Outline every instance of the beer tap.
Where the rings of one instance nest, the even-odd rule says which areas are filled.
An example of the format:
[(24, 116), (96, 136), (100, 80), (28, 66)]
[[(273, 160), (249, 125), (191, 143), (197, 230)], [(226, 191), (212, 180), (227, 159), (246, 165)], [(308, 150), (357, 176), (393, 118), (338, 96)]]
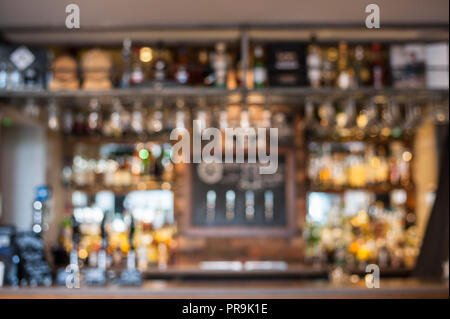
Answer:
[(98, 253), (97, 266), (96, 268), (90, 268), (86, 270), (85, 277), (85, 281), (87, 285), (102, 286), (106, 285), (107, 281), (106, 267), (107, 261), (107, 255), (106, 251), (108, 239), (107, 241), (107, 234), (105, 228), (106, 214), (102, 221), (100, 226), (101, 232), (101, 247)]
[(67, 287), (74, 287), (79, 288), (80, 280), (80, 272), (78, 254), (78, 247), (80, 239), (79, 226), (78, 222), (76, 220), (73, 216), (71, 220), (72, 236), (72, 246), (71, 250), (69, 254), (69, 264), (64, 268), (58, 269), (56, 277), (56, 280), (59, 285), (64, 285)]
[(130, 248), (127, 255), (127, 268), (121, 273), (120, 280), (120, 285), (127, 286), (140, 286), (142, 283), (142, 275), (140, 271), (136, 269), (136, 255), (133, 240), (135, 229), (134, 217), (130, 216), (129, 235), (129, 244)]

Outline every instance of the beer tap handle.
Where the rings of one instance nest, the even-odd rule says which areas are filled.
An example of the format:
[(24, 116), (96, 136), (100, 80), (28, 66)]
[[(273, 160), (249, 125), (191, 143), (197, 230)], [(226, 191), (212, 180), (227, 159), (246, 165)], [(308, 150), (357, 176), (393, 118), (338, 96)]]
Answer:
[(130, 216), (130, 223), (129, 236), (129, 240), (130, 250), (134, 250), (133, 237), (134, 237), (135, 229), (135, 225), (133, 216)]
[(102, 249), (106, 249), (107, 245), (107, 234), (105, 229), (106, 219), (106, 214), (105, 214), (100, 225), (101, 234), (102, 244)]

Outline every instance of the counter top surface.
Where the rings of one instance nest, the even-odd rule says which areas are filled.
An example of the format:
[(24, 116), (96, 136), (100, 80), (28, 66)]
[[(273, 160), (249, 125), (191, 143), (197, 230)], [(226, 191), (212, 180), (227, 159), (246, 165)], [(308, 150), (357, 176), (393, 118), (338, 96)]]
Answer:
[(112, 285), (101, 287), (84, 287), (71, 289), (64, 287), (6, 287), (0, 288), (0, 299), (11, 298), (124, 298), (188, 298), (192, 299), (199, 298), (449, 298), (449, 289), (448, 282), (436, 281), (426, 281), (410, 278), (405, 279), (381, 279), (380, 288), (368, 289), (362, 280), (355, 284), (334, 285), (325, 280), (194, 280), (189, 281), (163, 280), (148, 280), (140, 287), (123, 287)]

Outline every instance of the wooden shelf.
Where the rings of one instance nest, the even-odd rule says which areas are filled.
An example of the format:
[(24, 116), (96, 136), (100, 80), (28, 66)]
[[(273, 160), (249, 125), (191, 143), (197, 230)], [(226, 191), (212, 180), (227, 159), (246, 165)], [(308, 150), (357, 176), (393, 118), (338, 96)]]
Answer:
[(40, 98), (44, 99), (49, 98), (84, 98), (108, 96), (121, 97), (148, 96), (187, 96), (223, 96), (237, 94), (244, 94), (249, 95), (254, 94), (267, 95), (298, 96), (327, 96), (332, 95), (336, 96), (359, 95), (369, 95), (382, 94), (391, 95), (396, 94), (419, 95), (444, 95), (448, 96), (448, 89), (433, 89), (425, 88), (421, 89), (409, 88), (388, 88), (376, 89), (371, 87), (354, 89), (324, 88), (300, 87), (274, 87), (248, 90), (243, 88), (232, 90), (210, 87), (197, 87), (183, 86), (181, 87), (165, 87), (161, 88), (149, 87), (139, 88), (115, 89), (98, 91), (92, 90), (71, 90), (51, 91), (43, 89), (5, 90), (0, 90), (0, 98)]
[(355, 187), (347, 186), (328, 186), (324, 187), (314, 186), (308, 186), (307, 189), (308, 192), (336, 193), (343, 193), (347, 191), (366, 191), (375, 193), (380, 194), (388, 193), (394, 190), (400, 190), (411, 191), (415, 189), (413, 185), (406, 186), (400, 185), (374, 185), (372, 186)]
[(380, 145), (384, 145), (389, 144), (393, 142), (401, 142), (407, 145), (411, 145), (414, 140), (414, 136), (403, 136), (399, 138), (385, 137), (379, 137), (373, 138), (367, 137), (362, 139), (352, 138), (316, 138), (306, 137), (307, 144), (314, 143), (318, 144), (331, 143), (338, 143), (338, 144), (355, 142), (370, 143)]

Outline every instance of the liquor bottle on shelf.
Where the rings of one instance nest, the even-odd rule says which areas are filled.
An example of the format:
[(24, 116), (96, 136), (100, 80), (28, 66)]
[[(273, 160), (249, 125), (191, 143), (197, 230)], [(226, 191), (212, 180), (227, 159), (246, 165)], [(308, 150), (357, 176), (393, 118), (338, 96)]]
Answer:
[(62, 130), (64, 134), (69, 134), (73, 132), (74, 123), (73, 112), (70, 108), (63, 113), (62, 124)]
[(157, 44), (153, 66), (153, 78), (157, 83), (161, 83), (167, 80), (168, 66), (167, 56), (166, 52), (167, 53), (164, 49), (163, 42), (162, 44), (161, 42)]
[(151, 147), (151, 152), (153, 159), (153, 167), (154, 165), (153, 172), (153, 176), (159, 181), (162, 177), (164, 168), (163, 161), (164, 156), (162, 147), (158, 144), (154, 144), (152, 148)]
[(324, 86), (326, 87), (330, 87), (334, 86), (336, 78), (336, 63), (338, 59), (338, 52), (336, 48), (334, 47), (329, 47), (324, 53), (325, 56), (323, 60), (322, 69), (322, 81)]
[(23, 77), (21, 73), (17, 68), (13, 66), (11, 71), (9, 75), (8, 87), (6, 88), (13, 90), (18, 90), (23, 88)]
[(402, 142), (394, 141), (387, 145), (382, 144), (378, 145), (371, 142), (352, 142), (340, 143), (336, 142), (328, 143), (310, 143), (310, 156), (308, 168), (308, 177), (313, 186), (320, 188), (336, 187), (340, 188), (344, 187), (359, 188), (378, 186), (382, 189), (387, 189), (391, 187), (409, 188), (411, 181), (411, 176), (410, 165), (412, 158), (412, 153)]
[(353, 136), (357, 136), (357, 132), (355, 132), (356, 123), (356, 104), (355, 99), (349, 98), (344, 102), (345, 104), (341, 112), (336, 114), (336, 121), (337, 133), (340, 138), (348, 138)]
[(1, 62), (0, 65), (0, 90), (5, 89), (7, 88), (8, 84), (9, 77), (9, 73), (7, 68), (7, 64), (3, 62)]
[(163, 113), (162, 106), (163, 108), (163, 102), (162, 98), (157, 98), (155, 101), (154, 110), (149, 115), (147, 122), (147, 129), (148, 133), (158, 133), (164, 130)]
[(257, 45), (254, 49), (253, 72), (253, 76), (254, 88), (262, 88), (266, 85), (267, 79), (267, 69), (264, 60), (264, 51), (262, 46), (261, 45)]
[(382, 107), (381, 112), (381, 117), (382, 127), (380, 133), (383, 138), (387, 138), (392, 137), (397, 138), (402, 135), (402, 131), (398, 124), (399, 119), (398, 116), (398, 106), (393, 99), (389, 99)]
[(178, 50), (178, 55), (177, 62), (175, 68), (175, 78), (177, 83), (183, 85), (184, 85), (188, 84), (190, 80), (190, 76), (188, 68), (189, 67), (188, 63), (187, 50), (185, 46), (180, 46)]
[(59, 130), (60, 126), (59, 117), (59, 110), (55, 100), (53, 98), (49, 103), (47, 111), (48, 111), (48, 121), (47, 119), (48, 128), (54, 131), (55, 131)]
[(139, 55), (139, 49), (137, 46), (135, 49), (134, 47), (134, 52), (132, 60), (133, 60), (132, 65), (130, 76), (130, 82), (132, 86), (136, 86), (140, 85), (144, 82), (145, 78), (143, 67), (140, 60)]
[(23, 79), (25, 88), (37, 88), (41, 87), (41, 82), (39, 76), (38, 70), (34, 67), (32, 66), (28, 68), (23, 72)]
[(99, 103), (97, 99), (91, 99), (88, 107), (89, 113), (87, 119), (87, 132), (92, 135), (97, 134), (100, 132), (101, 124), (101, 108)]
[(343, 89), (347, 89), (353, 87), (354, 75), (354, 71), (349, 67), (348, 62), (348, 46), (346, 42), (342, 41), (338, 44), (339, 51), (338, 66), (337, 87)]
[(84, 135), (86, 131), (85, 120), (85, 114), (84, 114), (82, 109), (78, 108), (76, 111), (74, 119), (73, 128), (73, 133), (76, 135)]
[(377, 153), (375, 159), (372, 159), (371, 164), (372, 162), (373, 167), (375, 170), (375, 183), (382, 185), (383, 185), (388, 183), (389, 175), (389, 164), (388, 164), (386, 148), (384, 145), (379, 145), (377, 149)]
[(377, 89), (382, 88), (386, 86), (387, 82), (386, 76), (387, 71), (382, 52), (382, 47), (380, 43), (376, 42), (372, 44), (372, 71), (373, 87)]
[(175, 128), (178, 129), (184, 129), (186, 126), (186, 118), (185, 103), (184, 99), (180, 98), (179, 97), (176, 101), (175, 123)]
[(132, 43), (131, 39), (127, 38), (123, 40), (122, 53), (122, 61), (123, 67), (120, 85), (121, 88), (127, 88), (130, 86), (132, 69), (131, 61), (132, 57)]
[(357, 87), (361, 87), (370, 86), (371, 75), (370, 68), (367, 63), (367, 55), (364, 46), (360, 45), (356, 45), (354, 51), (355, 78), (356, 78), (355, 82)]
[(312, 138), (316, 137), (319, 129), (320, 125), (317, 121), (316, 115), (316, 111), (313, 100), (308, 98), (305, 102), (305, 117), (304, 121), (305, 123), (306, 135), (311, 138)]
[(228, 63), (228, 57), (226, 51), (226, 44), (223, 42), (218, 42), (215, 47), (215, 52), (213, 61), (213, 65), (215, 77), (215, 86), (221, 88), (226, 88), (227, 81)]
[(399, 138), (403, 135), (402, 124), (403, 120), (401, 119), (400, 112), (400, 108), (395, 99), (396, 98), (392, 98), (388, 100), (388, 105), (392, 123), (391, 136), (394, 138)]
[(318, 112), (320, 120), (320, 126), (317, 132), (317, 135), (321, 138), (328, 138), (332, 135), (334, 124), (336, 111), (333, 105), (331, 100), (325, 100), (319, 107)]
[(314, 88), (320, 87), (321, 81), (321, 76), (322, 60), (320, 47), (317, 45), (315, 37), (313, 37), (308, 47), (306, 62), (307, 66), (307, 74), (310, 86)]
[(123, 120), (121, 116), (123, 112), (123, 107), (119, 99), (118, 100), (117, 98), (113, 100), (112, 105), (112, 110), (109, 116), (109, 119), (105, 121), (105, 122), (102, 128), (102, 131), (105, 136), (111, 136), (118, 137), (122, 136), (123, 132), (124, 132), (122, 124), (122, 120)]
[(214, 84), (214, 70), (212, 66), (212, 62), (210, 58), (210, 54), (207, 49), (200, 49), (197, 54), (198, 64), (198, 68), (197, 66), (198, 71), (194, 73), (193, 77), (195, 78), (192, 83), (201, 85), (210, 86)]
[(131, 114), (131, 120), (130, 127), (133, 133), (137, 135), (141, 135), (144, 131), (144, 118), (143, 111), (142, 102), (140, 99), (136, 99)]
[(162, 175), (162, 179), (169, 182), (173, 180), (174, 172), (174, 165), (171, 159), (172, 153), (172, 145), (169, 143), (164, 143), (163, 146), (163, 152), (161, 161), (163, 169)]
[(377, 182), (376, 175), (376, 171), (377, 169), (380, 165), (380, 160), (376, 155), (375, 150), (375, 146), (370, 144), (366, 145), (365, 149), (364, 160), (366, 164), (366, 185), (370, 187), (371, 186), (375, 185)]
[(378, 116), (378, 108), (375, 102), (375, 98), (371, 98), (367, 103), (360, 111), (356, 119), (356, 123), (358, 128), (359, 134), (364, 136), (368, 138), (377, 138), (382, 128)]

